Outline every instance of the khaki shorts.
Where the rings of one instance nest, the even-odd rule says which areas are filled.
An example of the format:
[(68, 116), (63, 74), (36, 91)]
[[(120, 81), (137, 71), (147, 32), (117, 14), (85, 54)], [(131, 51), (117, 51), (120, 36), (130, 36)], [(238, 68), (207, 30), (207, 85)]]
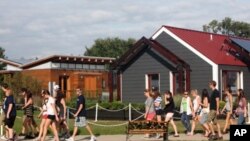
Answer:
[(208, 122), (210, 122), (214, 124), (217, 124), (217, 114), (215, 110), (210, 110), (209, 114), (208, 115)]
[(78, 127), (85, 127), (87, 124), (86, 117), (80, 116), (81, 117), (76, 117), (75, 120), (75, 125), (73, 126)]

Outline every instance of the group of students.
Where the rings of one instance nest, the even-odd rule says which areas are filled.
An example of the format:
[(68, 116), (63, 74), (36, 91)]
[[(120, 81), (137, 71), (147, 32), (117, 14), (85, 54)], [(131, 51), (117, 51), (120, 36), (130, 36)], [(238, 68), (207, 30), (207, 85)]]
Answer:
[[(21, 94), (24, 99), (24, 104), (22, 108), (24, 112), (22, 132), (18, 135), (30, 139), (35, 137), (34, 141), (45, 141), (48, 129), (49, 128), (51, 129), (54, 136), (54, 141), (59, 141), (59, 133), (62, 132), (61, 136), (65, 138), (66, 141), (74, 141), (79, 127), (85, 127), (91, 135), (90, 141), (96, 141), (96, 138), (93, 133), (91, 129), (87, 123), (86, 116), (85, 99), (80, 88), (76, 89), (77, 98), (76, 111), (73, 115), (75, 117), (75, 121), (73, 134), (71, 137), (69, 132), (69, 128), (66, 121), (66, 105), (63, 93), (60, 90), (58, 85), (54, 85), (54, 90), (55, 92), (53, 97), (48, 90), (44, 89), (41, 91), (42, 103), (41, 107), (39, 108), (41, 112), (38, 116), (41, 120), (39, 128), (34, 119), (34, 104), (32, 94), (28, 89), (24, 88), (21, 89)], [(2, 107), (4, 112), (4, 116), (2, 121), (3, 121), (5, 128), (5, 135), (1, 139), (12, 141), (16, 140), (17, 135), (14, 132), (13, 128), (17, 114), (16, 109), (16, 104), (13, 96), (12, 91), (7, 84), (2, 84), (1, 87), (5, 94), (5, 96)]]
[[(181, 100), (180, 109), (181, 117), (181, 121), (186, 130), (186, 134), (191, 137), (194, 133), (197, 122), (201, 124), (204, 130), (204, 136), (210, 139), (214, 140), (219, 139), (223, 139), (222, 133), (227, 133), (230, 124), (237, 124), (233, 122), (234, 114), (238, 117), (237, 125), (241, 125), (245, 124), (245, 119), (247, 116), (247, 101), (243, 90), (239, 89), (237, 92), (238, 97), (236, 101), (236, 109), (233, 108), (233, 104), (232, 91), (229, 87), (224, 90), (226, 104), (220, 112), (219, 106), (220, 100), (220, 92), (216, 88), (216, 82), (214, 81), (209, 82), (209, 87), (212, 91), (210, 96), (207, 89), (203, 89), (200, 97), (198, 90), (195, 89), (190, 92), (194, 100), (189, 96), (189, 92), (187, 91), (184, 92)], [(144, 93), (146, 97), (145, 106), (145, 119), (149, 121), (156, 119), (159, 123), (165, 115), (165, 122), (170, 122), (174, 130), (174, 137), (179, 137), (179, 135), (173, 117), (175, 110), (175, 105), (172, 94), (169, 90), (164, 93), (164, 100), (162, 100), (162, 97), (158, 91), (159, 90), (153, 90), (151, 93), (149, 90), (145, 90)], [(226, 113), (225, 125), (221, 133), (220, 125), (217, 121), (217, 115)], [(214, 125), (216, 125), (217, 129), (218, 135), (215, 134)], [(163, 109), (162, 106), (164, 101), (165, 106)], [(147, 133), (144, 137), (150, 137)], [(161, 135), (157, 134), (157, 139)], [(192, 119), (192, 125), (190, 122)]]

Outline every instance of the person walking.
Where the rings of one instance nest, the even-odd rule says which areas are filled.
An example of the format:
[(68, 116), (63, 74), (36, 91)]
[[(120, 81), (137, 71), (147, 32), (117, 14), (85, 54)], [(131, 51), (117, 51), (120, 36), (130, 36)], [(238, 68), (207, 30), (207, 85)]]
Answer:
[(247, 102), (243, 89), (239, 89), (237, 92), (238, 97), (237, 102), (236, 114), (238, 115), (238, 125), (244, 125), (245, 123), (245, 119), (247, 116)]
[(191, 130), (190, 117), (192, 116), (193, 110), (193, 106), (191, 100), (190, 96), (189, 98), (189, 94), (186, 90), (183, 94), (183, 96), (181, 102), (180, 113), (182, 114), (181, 117), (182, 124), (183, 124), (187, 132), (187, 135), (191, 135)]
[(204, 137), (209, 137), (211, 133), (211, 132), (207, 123), (209, 110), (209, 94), (207, 90), (208, 89), (204, 89), (202, 90), (201, 103), (198, 104), (200, 104), (202, 108), (200, 116), (200, 120), (199, 121), (205, 131), (205, 133)]
[[(152, 121), (155, 117), (156, 115), (154, 105), (154, 101), (152, 93), (147, 89), (145, 91), (144, 89), (144, 94), (146, 98), (145, 105), (145, 111), (144, 118), (148, 121)], [(150, 134), (146, 133), (144, 137), (147, 138), (151, 137), (150, 136)]]
[(25, 139), (31, 139), (36, 138), (34, 137), (38, 135), (39, 130), (33, 116), (34, 112), (33, 101), (32, 94), (31, 92), (26, 90), (27, 91), (23, 91), (26, 101), (24, 106), (22, 108), (25, 112), (24, 111), (25, 115), (25, 118), (23, 124), (24, 128), (25, 126), (26, 134)]
[(233, 105), (232, 90), (230, 88), (226, 88), (224, 92), (225, 92), (226, 95), (225, 98), (226, 103), (221, 112), (224, 113), (225, 110), (226, 114), (226, 119), (224, 128), (222, 132), (225, 134), (227, 133), (227, 130), (230, 124), (232, 124), (232, 117)]
[(193, 102), (193, 108), (194, 110), (192, 114), (193, 116), (192, 124), (191, 135), (194, 135), (194, 131), (196, 126), (196, 122), (200, 119), (201, 107), (200, 102), (201, 104), (201, 99), (198, 93), (198, 90), (196, 89), (192, 90), (191, 91), (191, 95), (194, 97)]
[(38, 118), (41, 118), (40, 127), (39, 133), (38, 137), (33, 141), (40, 141), (42, 137), (43, 133), (46, 120), (48, 118), (47, 107), (46, 105), (48, 101), (49, 100), (45, 98), (45, 95), (50, 93), (49, 92), (49, 91), (44, 89), (44, 90), (41, 91), (41, 96), (43, 99), (42, 107), (40, 109), (40, 115), (39, 113)]
[(165, 97), (164, 95), (165, 105), (164, 112), (166, 113), (165, 118), (165, 122), (170, 122), (173, 128), (175, 133), (174, 136), (175, 137), (179, 137), (179, 135), (177, 129), (177, 128), (173, 119), (175, 105), (172, 94), (170, 91), (165, 91)]
[(75, 122), (73, 134), (70, 138), (66, 139), (66, 141), (74, 141), (78, 130), (78, 127), (85, 127), (91, 136), (90, 141), (95, 141), (97, 140), (93, 133), (91, 128), (90, 127), (87, 123), (86, 116), (86, 110), (85, 99), (80, 88), (77, 88), (76, 91), (77, 97), (78, 95), (77, 100), (76, 109), (77, 109), (75, 114), (73, 115), (75, 118)]
[(55, 85), (54, 88), (56, 101), (56, 105), (58, 110), (59, 116), (58, 129), (59, 127), (59, 137), (69, 138), (70, 136), (69, 129), (68, 125), (66, 121), (66, 113), (67, 109), (65, 100), (65, 96), (60, 89), (59, 85)]
[[(158, 90), (157, 90), (153, 92), (154, 94), (153, 93), (154, 99), (154, 105), (156, 114), (156, 118), (157, 122), (161, 123), (160, 122), (162, 121), (162, 117), (163, 111), (161, 106), (162, 100), (162, 98)], [(160, 138), (161, 135), (157, 133), (156, 136), (156, 138)]]
[[(221, 133), (220, 125), (221, 124), (217, 123), (217, 117), (219, 114), (219, 105), (220, 97), (220, 93), (216, 88), (216, 83), (215, 81), (211, 81), (210, 83), (209, 81), (209, 86), (212, 91), (210, 98), (210, 111), (208, 117), (208, 122), (207, 120), (210, 129), (212, 133), (212, 136), (210, 136), (210, 139), (214, 140), (219, 139), (219, 140), (223, 139), (223, 137)], [(215, 134), (214, 127), (213, 129), (213, 124), (217, 126), (218, 138)]]
[(47, 113), (48, 115), (45, 122), (43, 133), (41, 140), (41, 141), (45, 141), (47, 133), (48, 128), (50, 125), (50, 129), (51, 128), (54, 135), (54, 139), (55, 141), (59, 141), (58, 130), (57, 132), (56, 123), (57, 122), (59, 121), (58, 115), (55, 104), (55, 100), (52, 96), (51, 97), (49, 92), (48, 92), (44, 94), (44, 97), (49, 100), (48, 101), (46, 105), (47, 109)]
[(8, 137), (9, 139), (7, 140), (11, 141), (14, 141), (15, 136), (14, 133), (13, 127), (15, 122), (16, 116), (16, 104), (14, 98), (13, 94), (12, 96), (12, 91), (9, 87), (6, 83), (2, 85), (2, 90), (4, 91), (6, 98), (3, 105), (3, 109), (5, 114), (5, 118), (4, 122), (5, 124), (6, 132), (8, 132)]

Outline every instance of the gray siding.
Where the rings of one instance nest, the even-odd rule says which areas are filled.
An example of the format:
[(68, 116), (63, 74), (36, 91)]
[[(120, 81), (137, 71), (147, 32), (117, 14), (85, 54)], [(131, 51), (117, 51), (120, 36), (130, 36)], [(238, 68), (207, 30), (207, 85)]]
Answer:
[[(250, 72), (247, 67), (234, 66), (220, 65), (219, 66), (219, 70), (229, 70), (242, 71), (243, 73), (243, 86), (245, 94), (248, 100), (250, 99), (250, 86), (249, 88), (250, 80)], [(220, 83), (221, 81), (221, 76), (219, 79)], [(220, 89), (222, 89), (221, 86)]]
[(208, 82), (212, 80), (212, 66), (205, 61), (201, 58), (188, 49), (173, 38), (167, 34), (163, 32), (163, 33), (159, 35), (156, 39), (159, 43), (168, 49), (180, 58), (190, 65), (191, 71), (190, 79), (191, 81), (191, 89), (198, 89), (200, 92), (203, 88), (207, 88), (208, 90)]
[(139, 57), (125, 70), (124, 71), (122, 75), (122, 101), (125, 102), (144, 102), (145, 100), (144, 92), (145, 88), (145, 75), (148, 74), (156, 73), (160, 74), (160, 91), (162, 92), (168, 89), (169, 89), (169, 69), (159, 61), (156, 59), (157, 57), (156, 55), (152, 55), (150, 49), (148, 49)]

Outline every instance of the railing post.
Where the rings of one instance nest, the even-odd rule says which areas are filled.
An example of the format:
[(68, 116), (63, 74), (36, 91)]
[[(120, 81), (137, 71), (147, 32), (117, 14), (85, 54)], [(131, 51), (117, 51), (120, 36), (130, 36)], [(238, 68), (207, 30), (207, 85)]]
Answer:
[(66, 122), (69, 123), (69, 117), (70, 111), (68, 107), (67, 107), (66, 111), (67, 109), (67, 116), (66, 119), (67, 117)]
[(131, 114), (131, 103), (129, 103), (129, 121), (133, 120), (132, 119)]
[(97, 122), (98, 118), (98, 103), (96, 103), (96, 107), (95, 118), (95, 122)]
[[(3, 125), (2, 123), (0, 129), (1, 127), (0, 131), (1, 129), (0, 134), (2, 137), (3, 135)], [(3, 111), (2, 107), (0, 111), (1, 117), (3, 113)]]

